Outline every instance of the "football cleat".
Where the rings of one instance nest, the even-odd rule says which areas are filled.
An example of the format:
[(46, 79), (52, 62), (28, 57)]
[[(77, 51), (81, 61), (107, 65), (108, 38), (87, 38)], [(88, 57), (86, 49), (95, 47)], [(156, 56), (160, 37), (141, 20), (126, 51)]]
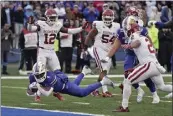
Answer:
[(173, 93), (170, 93), (163, 98), (167, 98), (168, 99), (173, 97), (172, 94)]
[(92, 72), (91, 69), (87, 66), (85, 65), (82, 70), (82, 73), (86, 75), (89, 74), (93, 73)]
[(62, 97), (64, 96), (62, 96), (58, 93), (53, 93), (53, 96), (57, 98), (61, 101), (62, 101), (66, 100)]
[(120, 106), (115, 110), (112, 111), (115, 112), (130, 112), (128, 108), (128, 106), (125, 110), (122, 106)]
[(114, 89), (116, 85), (115, 84), (113, 81), (106, 77), (105, 76), (102, 80), (104, 84), (102, 85), (107, 85), (113, 87)]
[(96, 90), (92, 92), (91, 95), (95, 97), (100, 96), (100, 94), (98, 90)]
[(108, 92), (103, 93), (102, 91), (102, 97), (112, 97), (113, 96), (112, 93), (111, 93), (107, 91)]
[(153, 95), (153, 99), (152, 103), (154, 104), (158, 104), (160, 101), (160, 99), (158, 95)]
[(39, 96), (35, 96), (35, 102), (40, 102), (42, 100), (40, 98), (42, 97)]

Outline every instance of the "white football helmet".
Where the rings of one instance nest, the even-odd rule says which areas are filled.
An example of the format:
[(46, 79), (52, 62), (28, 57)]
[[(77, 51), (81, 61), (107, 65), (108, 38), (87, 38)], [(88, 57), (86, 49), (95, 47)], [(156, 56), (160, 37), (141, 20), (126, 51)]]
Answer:
[(57, 22), (58, 16), (55, 10), (53, 9), (50, 9), (46, 10), (45, 14), (46, 20), (49, 25), (53, 25)]
[(102, 17), (102, 19), (104, 23), (106, 26), (110, 26), (114, 20), (115, 16), (114, 18), (114, 12), (112, 10), (108, 9), (107, 9), (103, 12)]
[(40, 62), (36, 63), (35, 63), (33, 67), (33, 73), (35, 78), (38, 83), (39, 83), (43, 82), (46, 78), (46, 72), (47, 72), (46, 68), (44, 64)]

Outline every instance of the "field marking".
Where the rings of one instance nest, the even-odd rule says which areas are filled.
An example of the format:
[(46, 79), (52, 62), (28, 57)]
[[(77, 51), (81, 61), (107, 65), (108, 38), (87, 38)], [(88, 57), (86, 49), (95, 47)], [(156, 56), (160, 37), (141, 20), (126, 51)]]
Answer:
[(9, 108), (18, 109), (29, 110), (42, 111), (51, 112), (55, 112), (59, 113), (57, 112), (62, 113), (75, 114), (83, 115), (87, 115), (94, 116), (92, 115), (97, 116), (103, 116), (105, 115), (97, 114), (92, 114), (88, 113), (76, 112), (63, 111), (57, 110), (53, 110), (39, 109), (35, 109), (22, 107), (18, 107), (6, 106), (1, 105), (1, 108)]
[(35, 105), (45, 105), (47, 104), (35, 103), (30, 103), (28, 104)]
[[(28, 76), (2, 76), (1, 79), (28, 79)], [(123, 75), (108, 75), (109, 78), (122, 78), (125, 76)], [(85, 78), (97, 78), (100, 76), (98, 75), (86, 75)], [(173, 76), (170, 74), (163, 74), (163, 77), (168, 77), (166, 78), (171, 77)], [(75, 78), (78, 76), (76, 75), (68, 75), (69, 78)]]
[(89, 105), (91, 103), (79, 102), (71, 102), (75, 104), (85, 105)]

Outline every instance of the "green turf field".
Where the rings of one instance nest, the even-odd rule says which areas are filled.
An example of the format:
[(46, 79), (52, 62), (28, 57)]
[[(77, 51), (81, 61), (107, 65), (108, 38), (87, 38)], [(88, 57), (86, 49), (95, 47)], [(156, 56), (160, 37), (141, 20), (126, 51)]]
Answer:
[[(63, 95), (65, 99), (65, 101), (60, 101), (56, 98), (52, 96), (46, 97), (42, 97), (41, 100), (40, 105), (35, 105), (31, 104), (34, 103), (34, 98), (26, 96), (26, 88), (28, 84), (28, 80), (24, 79), (2, 79), (1, 82), (1, 105), (8, 106), (22, 107), (33, 108), (42, 109), (55, 110), (68, 111), (75, 112), (79, 112), (95, 114), (101, 114), (113, 116), (172, 116), (172, 100), (163, 98), (167, 93), (159, 91), (158, 92), (158, 93), (161, 98), (161, 102), (158, 104), (154, 104), (150, 103), (152, 102), (151, 94), (148, 89), (144, 86), (142, 87), (145, 91), (146, 93), (144, 99), (141, 103), (137, 103), (136, 100), (136, 91), (133, 89), (132, 95), (130, 99), (130, 105), (129, 103), (130, 112), (128, 113), (119, 113), (111, 112), (120, 105), (121, 105), (121, 92), (119, 88), (118, 87), (114, 89), (110, 88), (108, 89), (115, 95), (111, 98), (93, 97), (90, 95), (84, 98), (80, 98), (74, 97), (67, 95)], [(17, 69), (17, 65), (13, 64), (9, 66), (9, 70), (11, 74), (10, 76), (17, 76), (18, 74)], [(81, 86), (83, 87), (89, 84), (93, 83), (98, 79), (94, 78), (92, 79), (83, 79)], [(123, 74), (122, 68), (122, 64), (118, 64), (117, 70), (113, 69), (110, 73)], [(113, 81), (119, 83), (124, 79), (120, 78), (112, 78)], [(168, 77), (163, 79), (168, 83), (172, 83), (172, 81), (171, 77)]]
[[(42, 97), (40, 104), (46, 104), (44, 105), (32, 105), (29, 103), (34, 103), (34, 101), (32, 97), (27, 97), (25, 91), (26, 93), (26, 87), (28, 83), (28, 80), (23, 80), (25, 79), (16, 80), (8, 79), (6, 80), (1, 80), (2, 82), (2, 91), (1, 95), (2, 99), (1, 98), (2, 104), (0, 105), (9, 106), (24, 107), (41, 109), (58, 110), (67, 111), (80, 112), (96, 114), (100, 114), (116, 116), (168, 116), (172, 116), (172, 101), (169, 99), (161, 98), (161, 99), (162, 101), (158, 104), (151, 104), (152, 100), (153, 99), (148, 96), (152, 96), (151, 95), (146, 87), (142, 87), (144, 88), (146, 93), (143, 102), (139, 104), (136, 101), (136, 91), (133, 89), (132, 95), (130, 99), (130, 105), (129, 103), (130, 108), (130, 112), (128, 113), (115, 113), (111, 111), (121, 104), (121, 92), (119, 88), (113, 89), (109, 89), (115, 94), (116, 94), (114, 97), (110, 98), (95, 97), (89, 96), (84, 98), (80, 98), (74, 97), (67, 95), (63, 95), (65, 99), (65, 101), (60, 101), (56, 98), (52, 96), (46, 97)], [(95, 79), (84, 79), (81, 85), (84, 86), (91, 83), (95, 82)], [(166, 93), (159, 91), (158, 92), (160, 96), (161, 97), (163, 97)], [(171, 79), (169, 78), (165, 78), (166, 83), (171, 81)], [(118, 82), (122, 80), (123, 79), (112, 79), (116, 82)]]

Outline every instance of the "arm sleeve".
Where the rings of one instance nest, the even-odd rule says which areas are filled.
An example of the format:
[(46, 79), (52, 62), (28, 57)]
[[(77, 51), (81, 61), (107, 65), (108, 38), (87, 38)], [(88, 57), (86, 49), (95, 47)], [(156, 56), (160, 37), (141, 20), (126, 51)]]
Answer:
[(24, 35), (23, 31), (22, 31), (19, 38), (19, 47), (22, 49), (24, 49), (24, 41), (25, 43)]
[(80, 27), (78, 28), (68, 29), (68, 33), (71, 34), (76, 34), (82, 31), (82, 27)]

